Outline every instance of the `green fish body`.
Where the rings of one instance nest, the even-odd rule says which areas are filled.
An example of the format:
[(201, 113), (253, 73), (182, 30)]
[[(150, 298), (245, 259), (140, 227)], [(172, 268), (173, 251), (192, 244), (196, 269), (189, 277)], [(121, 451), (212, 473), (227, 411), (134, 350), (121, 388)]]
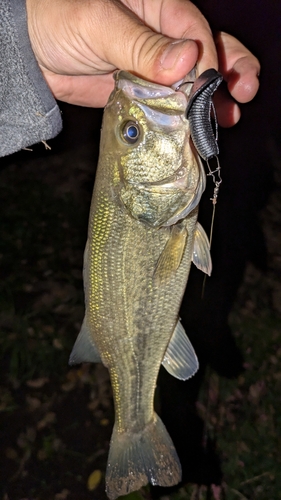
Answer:
[(172, 375), (184, 380), (193, 375), (198, 367), (196, 355), (179, 321), (178, 314), (192, 261), (201, 269), (210, 275), (211, 265), (208, 240), (202, 228), (197, 222), (198, 204), (205, 186), (204, 170), (191, 145), (189, 127), (185, 114), (188, 100), (185, 94), (163, 86), (144, 81), (124, 71), (115, 74), (115, 88), (104, 111), (99, 160), (89, 220), (88, 238), (84, 258), (85, 318), (70, 358), (71, 365), (83, 361), (102, 362), (109, 370), (113, 390), (115, 410), (115, 423), (112, 436), (106, 475), (106, 492), (111, 500), (140, 488), (149, 482), (155, 485), (170, 486), (181, 481), (181, 467), (173, 444), (163, 424), (154, 411), (153, 404), (157, 378), (161, 362)]

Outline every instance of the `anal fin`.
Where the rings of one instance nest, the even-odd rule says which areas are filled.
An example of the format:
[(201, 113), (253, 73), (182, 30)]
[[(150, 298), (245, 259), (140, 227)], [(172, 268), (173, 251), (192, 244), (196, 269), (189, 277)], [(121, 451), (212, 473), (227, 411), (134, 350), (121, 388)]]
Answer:
[(162, 364), (171, 375), (181, 380), (186, 380), (195, 374), (199, 366), (197, 357), (181, 323), (179, 320), (167, 348)]
[(98, 351), (92, 339), (91, 334), (87, 325), (86, 320), (86, 315), (85, 316), (81, 328), (72, 350), (69, 360), (69, 364), (72, 365), (78, 364), (84, 362), (91, 362), (93, 363), (102, 362)]

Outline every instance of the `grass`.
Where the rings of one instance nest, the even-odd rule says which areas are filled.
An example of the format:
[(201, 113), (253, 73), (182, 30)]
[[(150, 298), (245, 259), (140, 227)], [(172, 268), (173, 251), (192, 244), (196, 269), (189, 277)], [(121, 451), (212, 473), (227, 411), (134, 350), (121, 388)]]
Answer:
[[(281, 351), (280, 347), (281, 325), (280, 319), (271, 317), (246, 319), (237, 316), (232, 320), (239, 330), (240, 341), (246, 360), (246, 369), (244, 374), (236, 381), (221, 379), (215, 374), (210, 375), (209, 386), (202, 391), (209, 394), (209, 414), (207, 419), (209, 431), (216, 439), (218, 448), (222, 454), (225, 487), (228, 499), (233, 500), (241, 498), (256, 500), (276, 499), (281, 498), (280, 411), (280, 396), (281, 384), (280, 371)], [(206, 410), (202, 404), (201, 411)]]
[[(38, 178), (34, 179), (29, 170), (10, 167), (0, 179), (1, 199), (1, 239), (0, 244), (1, 266), (1, 275), (5, 278), (0, 281), (1, 327), (1, 352), (9, 362), (8, 370), (11, 376), (23, 381), (35, 376), (50, 375), (55, 372), (64, 371), (67, 361), (65, 348), (69, 349), (76, 329), (75, 321), (79, 321), (83, 308), (83, 297), (81, 272), (82, 256), (82, 237), (85, 241), (87, 215), (69, 195), (55, 196), (52, 187)], [(72, 335), (65, 335), (67, 326)]]

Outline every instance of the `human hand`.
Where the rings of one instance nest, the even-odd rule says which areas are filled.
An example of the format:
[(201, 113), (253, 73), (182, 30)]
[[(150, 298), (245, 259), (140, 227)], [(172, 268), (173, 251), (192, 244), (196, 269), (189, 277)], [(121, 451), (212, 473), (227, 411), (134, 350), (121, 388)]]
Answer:
[[(120, 1), (100, 0), (26, 0), (29, 32), (32, 47), (43, 74), (56, 98), (70, 103), (96, 107), (104, 106), (114, 85), (112, 74), (116, 68), (128, 70), (146, 79), (165, 85), (170, 85), (181, 79), (198, 63), (198, 75), (210, 67), (219, 69), (227, 79), (230, 92), (239, 102), (252, 99), (258, 88), (257, 73), (259, 69), (258, 62), (250, 52), (234, 38), (226, 34), (217, 37), (217, 51), (208, 23), (197, 8), (187, 0), (124, 0)], [(239, 118), (239, 110), (237, 104), (223, 98), (218, 104), (218, 119), (225, 127), (234, 124)]]

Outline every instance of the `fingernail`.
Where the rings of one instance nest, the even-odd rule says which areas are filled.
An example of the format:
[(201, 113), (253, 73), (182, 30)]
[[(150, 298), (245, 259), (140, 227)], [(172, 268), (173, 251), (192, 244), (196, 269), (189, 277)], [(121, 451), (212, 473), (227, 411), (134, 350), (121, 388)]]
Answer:
[(167, 70), (172, 69), (175, 65), (178, 59), (178, 58), (187, 42), (189, 42), (186, 40), (177, 40), (177, 41), (170, 43), (165, 50), (162, 55), (160, 62), (163, 69)]

